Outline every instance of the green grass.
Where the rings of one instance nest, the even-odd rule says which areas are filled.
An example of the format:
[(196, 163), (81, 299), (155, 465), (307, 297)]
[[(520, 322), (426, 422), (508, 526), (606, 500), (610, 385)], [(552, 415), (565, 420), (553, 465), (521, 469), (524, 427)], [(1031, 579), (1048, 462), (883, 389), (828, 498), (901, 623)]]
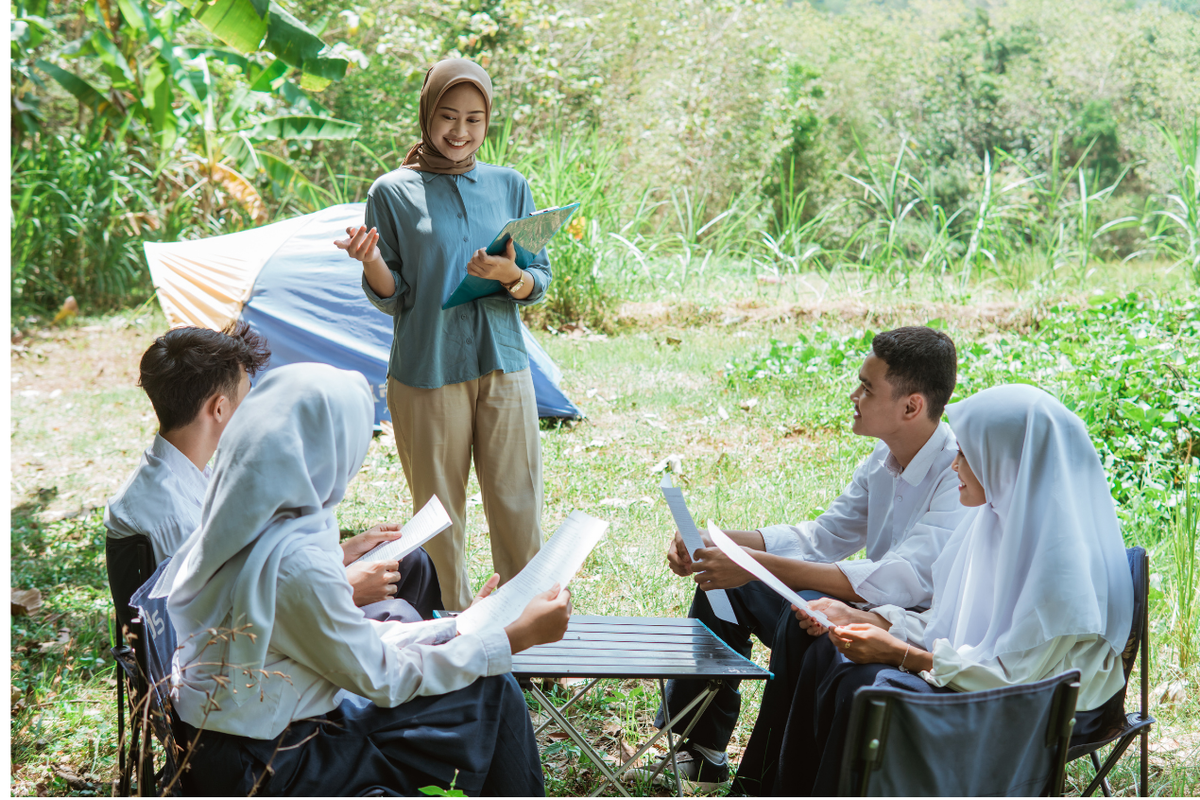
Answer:
[[(652, 468), (670, 455), (681, 455), (683, 480), (695, 518), (737, 528), (813, 518), (844, 486), (871, 443), (848, 432), (847, 400), (863, 331), (940, 318), (964, 351), (1002, 341), (1002, 354), (1065, 347), (1078, 326), (1065, 309), (1087, 305), (1046, 291), (1015, 296), (1000, 287), (974, 286), (978, 306), (947, 303), (932, 293), (912, 297), (856, 290), (853, 277), (827, 287), (821, 301), (800, 284), (758, 284), (750, 272), (728, 268), (681, 287), (635, 283), (613, 334), (535, 333), (564, 372), (564, 389), (588, 415), (579, 424), (544, 427), (542, 436), (546, 497), (543, 527), (549, 533), (575, 508), (611, 521), (610, 532), (581, 570), (571, 589), (581, 614), (685, 615), (692, 595), (690, 585), (667, 572), (663, 551), (673, 528)], [(128, 316), (94, 319), (47, 338), (27, 336), (14, 356), (12, 467), (12, 586), (41, 589), (47, 605), (38, 616), (13, 618), (12, 790), (17, 794), (108, 793), (115, 768), (115, 724), (100, 511), (49, 521), (109, 496), (119, 485), (154, 432), (149, 404), (130, 379), (137, 357), (164, 323), (157, 315), (130, 326)], [(1194, 794), (1200, 791), (1197, 659), (1181, 668), (1170, 608), (1176, 562), (1146, 508), (1126, 510), (1126, 535), (1149, 548), (1159, 586), (1151, 610), (1151, 687), (1182, 681), (1186, 691), (1180, 703), (1155, 705), (1151, 781), (1154, 794)], [(389, 443), (377, 437), (339, 510), (341, 527), (358, 531), (380, 520), (405, 520), (412, 513), (400, 465)], [(652, 732), (655, 691), (650, 684), (615, 682), (571, 712), (576, 721), (609, 752), (644, 741)], [(838, 365), (824, 355), (816, 370), (752, 381), (746, 370), (769, 354), (772, 341), (791, 344), (802, 334), (812, 339), (819, 328), (846, 352)], [(556, 795), (588, 793), (597, 779), (570, 742), (553, 737), (553, 725), (542, 735), (548, 787)], [(1102, 345), (1163, 316), (1146, 293), (1139, 301), (1088, 321), (1087, 334)], [(1104, 273), (1116, 295), (1152, 281), (1166, 304), (1182, 296), (1149, 268), (1127, 265)], [(476, 583), (492, 571), (481, 505), (468, 510), (469, 564)], [(762, 686), (744, 686), (744, 715), (732, 741), (735, 757), (746, 742)], [(1137, 761), (1127, 757), (1114, 774), (1118, 793), (1132, 793)], [(1070, 768), (1070, 788), (1079, 792), (1089, 773), (1077, 763)], [(92, 381), (74, 378), (81, 363), (104, 372)], [(1141, 388), (1157, 392), (1152, 373)]]

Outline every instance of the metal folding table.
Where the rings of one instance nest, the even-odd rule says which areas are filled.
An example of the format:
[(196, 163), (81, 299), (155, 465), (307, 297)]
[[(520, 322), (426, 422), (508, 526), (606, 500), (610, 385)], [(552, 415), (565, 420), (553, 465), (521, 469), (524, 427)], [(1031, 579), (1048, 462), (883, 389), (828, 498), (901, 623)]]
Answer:
[[(667, 757), (651, 777), (651, 781), (666, 765), (669, 758), (675, 773), (677, 794), (683, 794), (675, 752), (714, 698), (723, 679), (766, 680), (772, 674), (732, 650), (697, 619), (587, 616), (579, 615), (571, 617), (565, 637), (559, 642), (538, 646), (513, 656), (512, 673), (518, 678), (584, 678), (590, 681), (559, 707), (534, 684), (531, 692), (551, 719), (539, 726), (538, 732), (554, 721), (591, 760), (606, 780), (591, 795), (598, 795), (609, 782), (625, 797), (629, 796), (619, 778), (665, 734), (668, 742)], [(677, 719), (697, 709), (683, 733), (676, 735), (669, 712), (664, 712), (666, 725), (614, 770), (568, 719), (565, 712), (602, 679), (644, 679), (657, 681), (661, 698), (665, 698), (666, 679), (695, 679), (708, 681), (705, 689), (676, 715)]]

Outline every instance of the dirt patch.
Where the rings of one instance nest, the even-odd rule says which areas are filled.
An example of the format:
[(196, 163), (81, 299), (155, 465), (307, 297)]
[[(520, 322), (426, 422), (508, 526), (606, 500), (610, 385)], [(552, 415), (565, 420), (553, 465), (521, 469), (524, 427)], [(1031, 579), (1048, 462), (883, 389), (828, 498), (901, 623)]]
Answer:
[(941, 321), (947, 326), (971, 330), (995, 329), (1024, 331), (1036, 324), (1040, 316), (1037, 308), (1012, 302), (991, 302), (969, 305), (941, 302), (896, 302), (879, 303), (857, 298), (790, 303), (773, 303), (755, 299), (735, 300), (719, 306), (702, 308), (691, 303), (675, 304), (659, 301), (622, 303), (617, 314), (618, 324), (624, 329), (647, 329), (704, 325), (731, 327), (773, 325), (823, 321), (879, 329)]
[(111, 324), (30, 331), (14, 337), (11, 344), (10, 361), (13, 394), (32, 398), (38, 395), (21, 393), (36, 392), (48, 395), (56, 390), (63, 392), (97, 390), (137, 385), (139, 358), (156, 337), (166, 330), (166, 322), (157, 318), (138, 324), (128, 324), (119, 317)]

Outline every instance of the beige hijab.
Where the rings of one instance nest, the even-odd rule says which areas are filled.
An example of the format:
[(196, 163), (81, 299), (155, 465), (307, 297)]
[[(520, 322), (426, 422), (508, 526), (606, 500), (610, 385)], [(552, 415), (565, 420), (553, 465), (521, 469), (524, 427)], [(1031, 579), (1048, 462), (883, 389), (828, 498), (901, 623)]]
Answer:
[(412, 146), (401, 165), (415, 170), (446, 174), (463, 174), (475, 168), (475, 154), (460, 162), (452, 161), (439, 152), (432, 143), (430, 128), (434, 113), (445, 93), (454, 86), (463, 83), (471, 83), (480, 91), (485, 101), (485, 136), (492, 108), (492, 85), (489, 77), (484, 69), (470, 60), (459, 58), (440, 61), (428, 70), (421, 90), (419, 110), (422, 139)]

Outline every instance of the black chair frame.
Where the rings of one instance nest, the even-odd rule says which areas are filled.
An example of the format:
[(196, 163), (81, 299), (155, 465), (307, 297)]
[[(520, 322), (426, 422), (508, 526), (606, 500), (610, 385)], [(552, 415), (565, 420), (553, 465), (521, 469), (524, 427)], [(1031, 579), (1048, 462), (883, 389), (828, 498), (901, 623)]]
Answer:
[[(1135, 738), (1140, 737), (1141, 741), (1139, 785), (1139, 796), (1149, 796), (1148, 775), (1148, 743), (1150, 729), (1156, 720), (1148, 714), (1148, 687), (1150, 664), (1149, 637), (1149, 556), (1142, 547), (1126, 549), (1133, 579), (1135, 613), (1129, 639), (1121, 656), (1127, 685), (1106, 706), (1111, 707), (1106, 716), (1109, 721), (1103, 732), (1090, 741), (1073, 744), (1068, 755), (1068, 762), (1089, 755), (1096, 776), (1082, 792), (1082, 796), (1091, 796), (1099, 787), (1107, 798), (1112, 796), (1112, 789), (1107, 777)], [(1132, 671), (1140, 657), (1140, 711), (1132, 713), (1125, 713), (1125, 697)], [(1114, 746), (1102, 763), (1097, 751), (1111, 742)]]

